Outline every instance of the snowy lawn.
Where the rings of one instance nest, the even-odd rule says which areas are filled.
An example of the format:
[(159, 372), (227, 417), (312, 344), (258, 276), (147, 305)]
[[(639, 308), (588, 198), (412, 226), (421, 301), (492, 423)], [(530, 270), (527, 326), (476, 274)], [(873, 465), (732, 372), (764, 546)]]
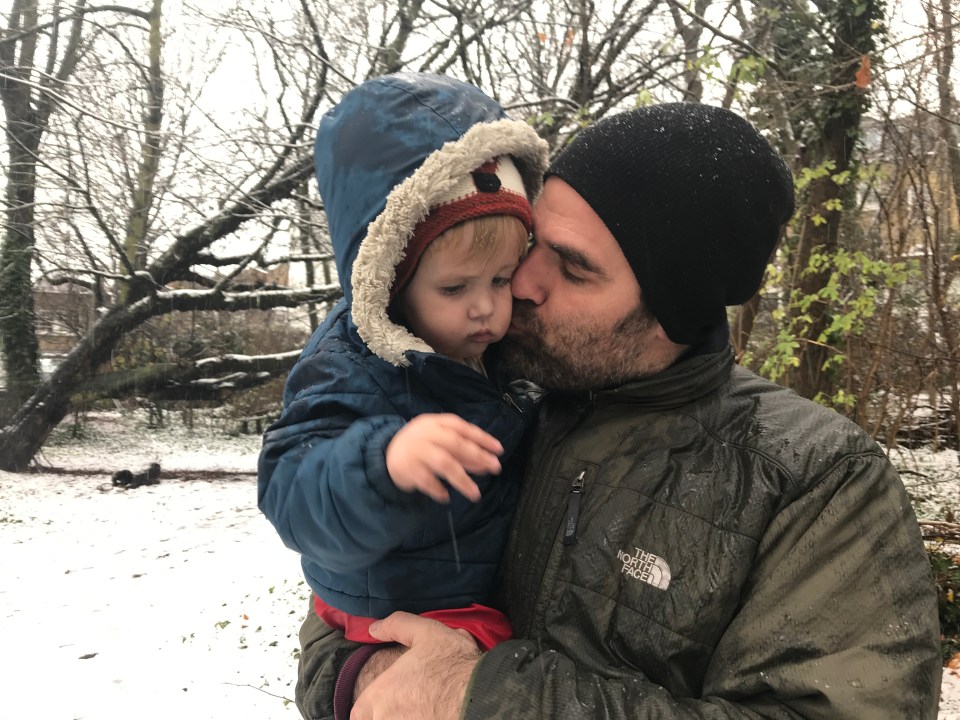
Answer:
[(258, 436), (227, 437), (204, 429), (192, 434), (181, 428), (143, 431), (144, 418), (100, 417), (83, 445), (67, 442), (61, 435), (44, 452), (42, 462), (71, 471), (141, 469), (155, 460), (162, 464), (161, 484), (127, 491), (112, 489), (109, 474), (0, 474), (0, 578), (0, 631), (7, 659), (0, 717), (60, 720), (255, 718), (266, 720), (300, 717), (292, 701), (298, 643), (296, 633), (307, 609), (308, 595), (295, 554), (283, 547), (271, 526), (256, 508), (255, 466), (260, 441)]
[[(208, 422), (188, 432), (172, 414), (168, 428), (147, 431), (142, 413), (128, 415), (100, 414), (88, 422), (83, 441), (70, 438), (66, 427), (58, 432), (38, 460), (57, 471), (44, 474), (0, 474), (0, 631), (7, 659), (0, 717), (39, 720), (188, 720), (226, 718), (276, 720), (300, 717), (292, 702), (298, 644), (297, 632), (307, 609), (307, 592), (295, 554), (285, 549), (256, 507), (255, 470), (259, 436), (228, 436)], [(945, 507), (960, 510), (960, 465), (954, 452), (933, 453), (916, 451), (895, 455), (921, 517), (942, 518)], [(141, 470), (156, 460), (163, 468), (160, 485), (121, 491), (110, 486), (110, 474), (119, 469)], [(946, 670), (939, 720), (960, 720), (960, 678)]]

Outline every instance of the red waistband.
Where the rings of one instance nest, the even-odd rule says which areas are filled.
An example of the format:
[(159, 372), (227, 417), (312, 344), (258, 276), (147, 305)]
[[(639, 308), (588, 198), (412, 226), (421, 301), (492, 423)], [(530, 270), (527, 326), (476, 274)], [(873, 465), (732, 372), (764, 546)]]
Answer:
[[(421, 613), (422, 617), (434, 619), (453, 629), (464, 629), (474, 637), (482, 650), (487, 651), (499, 643), (512, 637), (512, 629), (508, 619), (503, 613), (487, 606), (474, 603), (468, 607), (430, 611)], [(381, 642), (369, 634), (368, 627), (377, 619), (349, 615), (326, 604), (319, 597), (315, 596), (315, 611), (319, 618), (328, 626), (343, 630), (346, 638), (357, 642), (372, 643)]]

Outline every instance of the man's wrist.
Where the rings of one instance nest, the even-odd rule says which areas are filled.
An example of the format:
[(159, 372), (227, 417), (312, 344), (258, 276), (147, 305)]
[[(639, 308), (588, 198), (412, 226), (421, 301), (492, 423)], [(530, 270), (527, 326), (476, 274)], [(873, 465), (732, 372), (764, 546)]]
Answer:
[(475, 682), (478, 676), (478, 670), (485, 657), (488, 655), (489, 651), (485, 651), (480, 654), (475, 663), (473, 663), (470, 674), (467, 680), (462, 701), (459, 717), (462, 720), (468, 716), (468, 711), (470, 704), (470, 699), (475, 686)]
[(334, 720), (349, 720), (350, 712), (356, 696), (358, 680), (368, 661), (380, 650), (385, 646), (380, 645), (368, 644), (360, 647), (348, 656), (341, 668), (335, 684), (333, 702)]
[(484, 654), (475, 647), (471, 650), (463, 652), (460, 657), (451, 661), (445, 669), (436, 674), (436, 679), (442, 689), (440, 704), (444, 709), (441, 713), (442, 717), (459, 718), (464, 717), (470, 687), (475, 669)]
[(406, 651), (405, 647), (396, 643), (388, 643), (371, 646), (376, 649), (361, 667), (354, 688), (354, 700), (374, 681), (384, 672)]

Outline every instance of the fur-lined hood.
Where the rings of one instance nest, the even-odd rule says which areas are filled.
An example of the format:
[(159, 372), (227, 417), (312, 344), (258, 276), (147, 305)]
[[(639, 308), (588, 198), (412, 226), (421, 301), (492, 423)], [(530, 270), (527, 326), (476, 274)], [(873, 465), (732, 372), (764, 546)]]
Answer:
[(548, 160), (547, 144), (525, 123), (507, 119), (501, 106), (473, 86), (440, 75), (401, 73), (371, 80), (349, 92), (339, 104), (322, 117), (316, 140), (315, 159), (318, 182), (327, 215), (339, 278), (358, 333), (372, 352), (394, 365), (406, 365), (408, 351), (434, 352), (429, 345), (389, 319), (387, 312), (395, 270), (417, 223), (426, 217), (433, 202), (447, 194), (456, 181), (495, 156), (510, 155), (517, 166), (531, 202), (539, 194)]

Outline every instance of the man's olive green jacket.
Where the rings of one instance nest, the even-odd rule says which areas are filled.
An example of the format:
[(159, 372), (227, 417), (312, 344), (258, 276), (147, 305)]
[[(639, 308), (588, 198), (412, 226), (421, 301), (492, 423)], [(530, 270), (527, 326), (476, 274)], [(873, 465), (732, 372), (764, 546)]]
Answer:
[(848, 420), (733, 365), (731, 351), (692, 357), (653, 377), (577, 402), (557, 396), (545, 404), (503, 565), (502, 605), (513, 623), (516, 637), (485, 654), (473, 676), (463, 713), (465, 718), (858, 718), (872, 720), (936, 717), (941, 671), (937, 609), (929, 566), (912, 508), (898, 476), (874, 441)]

